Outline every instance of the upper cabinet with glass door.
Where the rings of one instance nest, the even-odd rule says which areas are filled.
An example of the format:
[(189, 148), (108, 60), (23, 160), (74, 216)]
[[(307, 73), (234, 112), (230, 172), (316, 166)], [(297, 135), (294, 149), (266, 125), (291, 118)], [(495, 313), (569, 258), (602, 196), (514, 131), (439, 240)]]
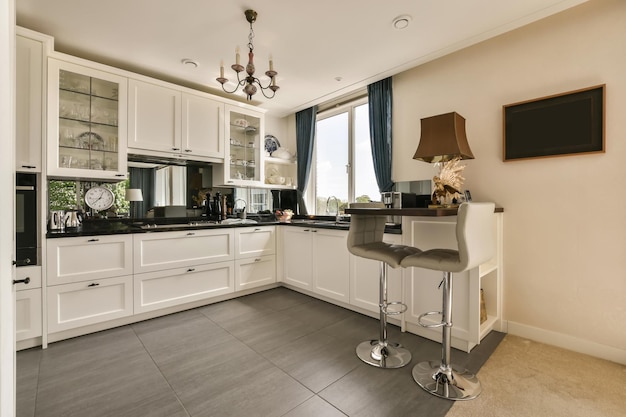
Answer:
[(50, 58), (48, 70), (49, 105), (48, 110), (48, 175), (54, 177), (64, 177), (118, 181), (127, 178), (126, 132), (127, 134), (127, 79), (110, 73)]
[(226, 105), (225, 114), (225, 129), (227, 154), (224, 163), (218, 167), (220, 171), (217, 176), (218, 181), (225, 185), (239, 185), (243, 186), (250, 185), (257, 186), (261, 184), (264, 177), (264, 169), (263, 156), (264, 152), (262, 139), (264, 135), (264, 114), (256, 111), (241, 107)]

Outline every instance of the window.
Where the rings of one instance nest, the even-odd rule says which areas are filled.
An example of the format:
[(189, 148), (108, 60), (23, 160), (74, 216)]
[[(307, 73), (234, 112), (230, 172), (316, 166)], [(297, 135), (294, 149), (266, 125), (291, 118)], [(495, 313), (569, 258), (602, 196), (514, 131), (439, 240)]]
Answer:
[(350, 202), (360, 201), (380, 200), (380, 195), (374, 172), (369, 130), (369, 115), (367, 99), (364, 98), (318, 114), (316, 126), (315, 155), (310, 183), (308, 188), (313, 195), (308, 198), (315, 202), (315, 214), (321, 215), (337, 213), (337, 203), (341, 213)]

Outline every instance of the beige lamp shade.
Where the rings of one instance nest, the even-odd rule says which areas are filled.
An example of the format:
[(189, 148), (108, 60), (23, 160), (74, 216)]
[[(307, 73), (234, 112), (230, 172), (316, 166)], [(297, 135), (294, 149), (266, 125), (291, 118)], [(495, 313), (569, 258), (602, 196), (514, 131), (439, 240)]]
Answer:
[(413, 159), (429, 162), (445, 162), (457, 157), (464, 159), (474, 159), (466, 137), (465, 124), (465, 119), (456, 112), (444, 114), (421, 119), (421, 138)]
[(142, 189), (126, 189), (125, 192), (125, 199), (128, 201), (143, 201)]

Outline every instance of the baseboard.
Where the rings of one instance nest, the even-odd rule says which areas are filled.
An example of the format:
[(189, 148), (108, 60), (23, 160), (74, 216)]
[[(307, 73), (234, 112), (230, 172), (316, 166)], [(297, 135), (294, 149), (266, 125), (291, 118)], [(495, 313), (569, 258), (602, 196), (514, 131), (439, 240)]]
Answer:
[(567, 335), (519, 323), (508, 321), (505, 327), (508, 333), (517, 336), (542, 343), (555, 346), (576, 352), (607, 360), (621, 364), (626, 366), (626, 350), (620, 349)]

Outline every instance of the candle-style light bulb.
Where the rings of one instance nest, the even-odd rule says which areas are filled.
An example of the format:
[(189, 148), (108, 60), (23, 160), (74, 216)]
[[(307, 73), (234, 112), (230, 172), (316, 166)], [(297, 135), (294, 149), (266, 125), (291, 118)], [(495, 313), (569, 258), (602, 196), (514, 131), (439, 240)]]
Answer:
[(222, 59), (220, 62), (220, 77), (223, 78), (224, 78), (224, 62)]
[(269, 70), (272, 71), (274, 70), (273, 65), (273, 59), (271, 54), (269, 57)]
[(240, 65), (240, 49), (238, 45), (236, 48), (236, 65)]

